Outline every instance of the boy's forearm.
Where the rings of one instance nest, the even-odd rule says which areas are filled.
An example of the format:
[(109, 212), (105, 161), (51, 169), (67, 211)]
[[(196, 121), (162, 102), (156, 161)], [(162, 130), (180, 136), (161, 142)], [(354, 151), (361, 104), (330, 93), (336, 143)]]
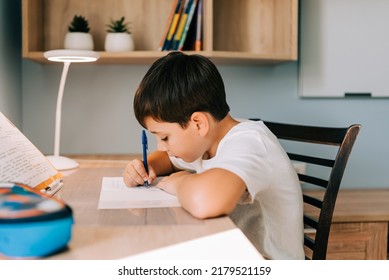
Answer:
[(194, 216), (198, 218), (210, 218), (228, 214), (233, 211), (242, 195), (246, 189), (246, 186), (240, 178), (234, 174), (228, 171), (220, 169), (213, 169), (200, 174), (191, 174), (182, 179), (177, 189), (177, 195), (183, 208), (184, 208)]
[(165, 152), (155, 151), (148, 155), (148, 162), (153, 168), (158, 176), (168, 175), (174, 172), (174, 167), (171, 162), (167, 153)]

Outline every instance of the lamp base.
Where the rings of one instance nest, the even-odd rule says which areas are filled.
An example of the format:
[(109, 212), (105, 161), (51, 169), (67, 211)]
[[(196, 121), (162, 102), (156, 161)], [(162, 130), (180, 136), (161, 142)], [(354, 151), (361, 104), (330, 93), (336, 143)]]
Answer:
[(74, 169), (78, 167), (79, 167), (79, 163), (67, 157), (50, 155), (46, 157), (57, 170), (65, 170)]

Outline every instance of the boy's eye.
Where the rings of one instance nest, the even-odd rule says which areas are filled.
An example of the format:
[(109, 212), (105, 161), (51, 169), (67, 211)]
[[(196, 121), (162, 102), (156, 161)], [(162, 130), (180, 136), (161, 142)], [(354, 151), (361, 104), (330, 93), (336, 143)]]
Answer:
[(161, 137), (161, 141), (167, 141), (168, 139), (168, 137), (166, 136), (162, 138)]

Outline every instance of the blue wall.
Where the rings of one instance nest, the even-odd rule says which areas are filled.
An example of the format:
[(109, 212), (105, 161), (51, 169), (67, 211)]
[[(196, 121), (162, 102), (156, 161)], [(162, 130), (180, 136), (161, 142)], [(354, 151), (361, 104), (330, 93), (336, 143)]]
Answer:
[(20, 11), (21, 5), (20, 1), (10, 1), (0, 0), (0, 111), (14, 122), (15, 125), (21, 128), (22, 122), (22, 107), (21, 105), (22, 99), (21, 82), (22, 84), (21, 71), (21, 22)]

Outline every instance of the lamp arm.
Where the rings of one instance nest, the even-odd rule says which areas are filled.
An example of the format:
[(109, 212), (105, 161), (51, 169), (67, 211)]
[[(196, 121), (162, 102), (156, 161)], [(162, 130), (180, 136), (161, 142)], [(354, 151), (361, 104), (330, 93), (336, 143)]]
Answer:
[(63, 94), (67, 76), (68, 71), (70, 64), (71, 63), (66, 61), (65, 63), (64, 61), (63, 69), (60, 82), (57, 100), (56, 111), (55, 126), (55, 130), (54, 151), (54, 156), (59, 156), (60, 144), (60, 140), (61, 120), (61, 116), (62, 104)]

